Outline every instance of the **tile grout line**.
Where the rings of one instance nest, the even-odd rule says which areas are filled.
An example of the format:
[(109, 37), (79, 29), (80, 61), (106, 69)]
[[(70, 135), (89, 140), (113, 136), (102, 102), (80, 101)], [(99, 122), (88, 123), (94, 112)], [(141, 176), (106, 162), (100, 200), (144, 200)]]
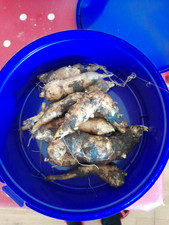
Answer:
[(155, 222), (156, 218), (156, 212), (154, 208), (154, 225), (155, 225), (156, 221)]

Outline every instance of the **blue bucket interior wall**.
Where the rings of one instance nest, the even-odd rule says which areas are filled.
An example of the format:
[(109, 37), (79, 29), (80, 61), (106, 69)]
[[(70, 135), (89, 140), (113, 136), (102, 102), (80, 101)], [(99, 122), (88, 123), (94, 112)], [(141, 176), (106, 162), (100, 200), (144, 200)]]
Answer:
[[(96, 219), (112, 215), (126, 208), (147, 192), (157, 179), (163, 170), (168, 158), (168, 122), (169, 108), (167, 88), (158, 71), (145, 56), (132, 46), (121, 40), (112, 36), (97, 32), (87, 31), (67, 31), (47, 36), (34, 42), (23, 49), (12, 58), (2, 70), (0, 80), (0, 98), (2, 109), (0, 113), (1, 129), (0, 134), (1, 138), (0, 147), (0, 175), (6, 184), (25, 201), (27, 205), (37, 211), (49, 216), (56, 218), (76, 221), (80, 221)], [(40, 111), (43, 100), (39, 98), (40, 88), (37, 84), (38, 82), (37, 75), (62, 66), (80, 62), (96, 63), (106, 66), (108, 70), (116, 74), (113, 78), (120, 82), (124, 81), (134, 71), (139, 78), (135, 78), (124, 87), (114, 87), (108, 93), (118, 104), (121, 113), (124, 114), (124, 119), (128, 121), (129, 125), (142, 124), (149, 127), (149, 132), (145, 132), (139, 143), (127, 158), (116, 163), (128, 173), (124, 187), (114, 188), (105, 183), (97, 177), (93, 176), (89, 178), (81, 178), (64, 181), (57, 181), (52, 183), (44, 181), (43, 177), (50, 174), (58, 174), (63, 172), (60, 167), (54, 167), (49, 163), (43, 161), (46, 154), (45, 145), (38, 142), (34, 139), (29, 142), (30, 136), (28, 131), (21, 132), (20, 128), (23, 120), (35, 115)], [(154, 85), (146, 85), (149, 81)], [(41, 158), (40, 151), (42, 152)]]

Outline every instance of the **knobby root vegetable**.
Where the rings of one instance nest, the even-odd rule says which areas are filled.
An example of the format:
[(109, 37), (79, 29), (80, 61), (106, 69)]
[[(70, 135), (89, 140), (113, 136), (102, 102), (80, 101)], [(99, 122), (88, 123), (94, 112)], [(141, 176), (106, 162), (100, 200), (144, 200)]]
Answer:
[(53, 120), (43, 126), (45, 130), (46, 129), (56, 129), (57, 130), (62, 123), (64, 118), (65, 117), (61, 117), (59, 118), (53, 119)]
[(87, 92), (100, 91), (107, 92), (110, 88), (115, 86), (115, 85), (114, 83), (109, 81), (106, 81), (103, 79), (99, 80), (98, 80), (91, 85), (86, 88), (85, 91)]
[[(125, 158), (132, 151), (135, 146), (139, 141), (144, 131), (148, 131), (148, 127), (141, 125), (134, 125), (126, 127), (126, 131), (127, 132), (123, 133), (116, 131), (115, 134), (109, 137), (93, 135), (81, 132), (80, 134), (76, 132), (77, 133), (70, 134), (61, 139), (58, 139), (48, 144), (47, 150), (49, 162), (51, 159), (55, 161), (55, 164), (60, 165), (60, 160), (66, 157), (63, 155), (67, 152), (72, 155), (72, 157), (78, 160), (75, 165), (79, 163), (100, 164), (107, 164), (115, 160), (119, 160)], [(67, 165), (64, 159), (65, 166), (69, 166), (69, 161)]]
[(117, 102), (116, 102), (107, 94), (101, 91), (96, 91), (91, 93), (93, 100), (97, 99), (98, 98), (97, 96), (101, 97), (100, 98), (100, 102), (99, 107), (97, 110), (98, 113), (103, 117), (110, 123), (118, 130), (123, 133), (125, 133), (125, 127), (127, 126), (127, 122), (126, 121), (122, 121), (122, 114), (120, 114), (119, 109), (117, 106)]
[(27, 130), (31, 129), (38, 120), (42, 117), (44, 113), (41, 111), (39, 114), (29, 118), (24, 121), (23, 122), (23, 127), (22, 125), (21, 130)]
[(66, 97), (63, 99), (57, 102), (53, 102), (48, 105), (44, 110), (43, 114), (42, 115), (39, 119), (34, 125), (31, 132), (33, 133), (37, 130), (43, 125), (48, 123), (53, 120), (53, 119), (61, 116), (74, 104), (86, 94), (82, 92), (77, 92), (72, 94), (71, 94)]
[(115, 132), (115, 130), (113, 126), (108, 122), (105, 119), (101, 118), (91, 118), (89, 119), (85, 122), (80, 124), (78, 129), (79, 131), (93, 134), (98, 135), (103, 135), (108, 134), (112, 132)]
[(48, 83), (42, 88), (42, 92), (40, 93), (40, 97), (43, 97), (50, 101), (57, 101), (60, 99), (65, 97), (70, 94), (74, 92), (82, 92), (86, 90), (84, 89), (91, 85), (96, 81), (108, 76), (108, 75), (96, 73), (97, 72), (85, 72), (87, 73), (83, 73), (78, 76), (68, 78), (64, 80), (53, 80)]
[[(105, 92), (106, 92), (113, 86), (112, 82), (107, 81), (103, 80), (99, 80), (97, 81), (92, 85), (88, 87), (87, 87), (85, 91), (87, 92), (91, 92), (99, 90)], [(23, 122), (22, 130), (24, 130), (31, 129), (34, 125), (34, 124), (38, 122), (38, 121), (44, 114), (44, 109), (43, 111), (39, 113), (40, 114), (34, 116), (30, 118), (29, 118)], [(55, 104), (53, 101), (51, 104), (50, 102), (50, 107), (51, 111), (53, 107), (53, 111), (55, 110), (53, 106), (57, 105), (59, 103)], [(76, 98), (76, 93), (79, 93), (79, 99), (81, 94), (78, 92), (70, 94), (70, 97), (74, 95)], [(48, 117), (47, 113), (49, 112), (46, 109), (45, 114), (46, 112), (46, 117)], [(65, 99), (65, 100), (69, 99), (69, 97), (68, 95)], [(40, 123), (40, 122), (36, 125), (39, 126), (38, 124)], [(67, 106), (66, 109), (67, 110), (68, 110)], [(72, 104), (68, 105), (71, 106), (71, 105)], [(54, 113), (53, 114), (54, 116)], [(43, 126), (43, 123), (42, 124)]]
[[(28, 129), (32, 128), (31, 133), (35, 133), (43, 125), (48, 123), (54, 119), (59, 117), (68, 110), (65, 120), (56, 133), (62, 134), (66, 129), (67, 134), (73, 132), (84, 122), (89, 118), (94, 116), (93, 114), (98, 110), (101, 116), (106, 118), (107, 121), (112, 123), (114, 118), (114, 125), (124, 131), (126, 124), (123, 122), (119, 123), (121, 116), (115, 102), (111, 98), (111, 97), (100, 91), (96, 92), (88, 93), (79, 92), (73, 93), (69, 95), (63, 99), (57, 102), (52, 102), (41, 112), (38, 115), (24, 121), (23, 124), (28, 124), (23, 126), (24, 131), (27, 127)], [(68, 123), (74, 124), (75, 126), (70, 128), (70, 126)], [(104, 102), (106, 100), (106, 107), (105, 109)], [(69, 125), (69, 129), (67, 130), (68, 125)], [(59, 134), (56, 134), (56, 138), (57, 136)], [(73, 107), (73, 103), (75, 106)], [(67, 122), (67, 126), (65, 125)]]
[(79, 164), (77, 159), (72, 157), (72, 156), (71, 154), (67, 152), (63, 152), (64, 155), (62, 156), (60, 160), (53, 158), (46, 157), (44, 161), (47, 162), (49, 161), (57, 166), (67, 167), (68, 166), (73, 166)]
[(109, 95), (101, 91), (94, 91), (96, 92), (92, 92), (85, 95), (84, 98), (78, 101), (72, 106), (70, 108), (66, 114), (64, 120), (62, 124), (57, 131), (54, 137), (54, 140), (58, 138), (61, 138), (71, 133), (72, 133), (79, 128), (80, 124), (86, 121), (90, 118), (94, 117), (94, 113), (97, 111), (109, 122), (116, 128), (122, 132), (125, 132), (125, 129), (126, 123), (122, 121), (122, 117), (116, 104)]
[(94, 64), (90, 64), (87, 66), (83, 65), (79, 63), (78, 64), (66, 66), (60, 68), (54, 71), (50, 71), (46, 73), (39, 75), (38, 78), (41, 82), (46, 83), (47, 83), (53, 80), (62, 80), (79, 75), (82, 73), (87, 72), (94, 72), (98, 70), (99, 69), (103, 70), (106, 74), (108, 73), (105, 67), (104, 67), (100, 65)]
[(37, 139), (38, 140), (49, 142), (51, 141), (56, 132), (56, 131), (61, 125), (63, 121), (63, 117), (55, 119), (50, 122), (46, 124), (41, 126), (37, 131), (33, 133), (30, 131), (32, 133), (33, 137)]
[(71, 65), (62, 67), (54, 71), (52, 70), (46, 73), (39, 75), (38, 78), (41, 82), (46, 83), (47, 83), (53, 80), (61, 80), (74, 76), (79, 75), (81, 72), (81, 66), (82, 68), (81, 64), (76, 64), (72, 66)]
[(23, 127), (22, 125), (21, 130), (26, 130), (31, 129), (34, 125), (41, 117), (44, 113), (46, 103), (45, 105), (45, 102), (43, 102), (41, 106), (41, 112), (39, 114), (29, 118), (24, 121), (23, 122)]
[[(114, 127), (104, 119), (102, 118), (93, 118), (89, 119), (85, 122), (79, 125), (78, 131), (83, 132), (89, 133), (97, 135), (103, 135), (111, 133), (116, 131), (115, 130)], [(40, 128), (34, 133), (34, 137), (38, 140), (43, 140), (47, 142), (51, 141), (55, 134), (58, 128), (60, 127), (64, 120), (64, 117), (60, 118), (58, 118), (53, 120)]]
[(80, 124), (86, 121), (90, 118), (94, 116), (94, 112), (97, 110), (99, 103), (99, 98), (94, 102), (90, 96), (86, 94), (82, 99), (76, 102), (68, 111), (65, 115), (64, 120), (62, 124), (57, 131), (54, 137), (54, 139), (60, 138), (64, 137), (64, 136), (74, 132), (76, 130), (78, 130)]
[(45, 179), (45, 180), (50, 181), (61, 180), (65, 180), (80, 177), (88, 176), (91, 174), (99, 176), (99, 177), (111, 186), (115, 187), (119, 187), (123, 185), (125, 181), (125, 176), (128, 175), (121, 170), (121, 169), (114, 165), (105, 165), (103, 166), (96, 167), (94, 166), (79, 166), (68, 172), (64, 174), (60, 175), (55, 175), (47, 176)]

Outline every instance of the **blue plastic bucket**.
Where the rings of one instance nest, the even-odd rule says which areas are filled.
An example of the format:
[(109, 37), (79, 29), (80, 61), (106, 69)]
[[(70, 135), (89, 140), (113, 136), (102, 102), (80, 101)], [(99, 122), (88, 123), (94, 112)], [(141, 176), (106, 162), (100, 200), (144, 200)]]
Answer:
[[(157, 179), (163, 170), (167, 162), (169, 154), (168, 127), (169, 101), (167, 88), (159, 72), (145, 56), (135, 48), (124, 41), (109, 35), (97, 32), (87, 31), (67, 31), (54, 34), (44, 37), (28, 45), (15, 55), (4, 67), (1, 72), (0, 79), (0, 97), (1, 107), (0, 116), (1, 126), (0, 135), (1, 139), (0, 146), (0, 175), (3, 181), (7, 186), (3, 189), (21, 205), (25, 204), (34, 210), (51, 217), (72, 221), (80, 221), (91, 220), (106, 217), (114, 214), (128, 207), (146, 193), (151, 187)], [(114, 79), (123, 82), (133, 71), (139, 76), (127, 84), (125, 88), (117, 87), (112, 88), (109, 92), (110, 96), (117, 102), (121, 112), (129, 124), (142, 124), (149, 127), (149, 132), (145, 132), (140, 142), (129, 156), (122, 161), (117, 162), (122, 169), (129, 174), (127, 175), (125, 185), (119, 188), (115, 188), (111, 187), (99, 178), (94, 176), (63, 181), (50, 182), (44, 181), (43, 176), (64, 172), (57, 167), (52, 169), (51, 163), (42, 161), (46, 154), (45, 146), (41, 146), (36, 140), (32, 140), (28, 146), (30, 135), (27, 131), (21, 134), (20, 129), (23, 120), (38, 113), (40, 111), (42, 99), (39, 98), (39, 91), (37, 75), (62, 66), (76, 63), (78, 62), (86, 62), (95, 63), (106, 66), (108, 70), (115, 73)], [(42, 155), (40, 159), (40, 147), (42, 152)]]

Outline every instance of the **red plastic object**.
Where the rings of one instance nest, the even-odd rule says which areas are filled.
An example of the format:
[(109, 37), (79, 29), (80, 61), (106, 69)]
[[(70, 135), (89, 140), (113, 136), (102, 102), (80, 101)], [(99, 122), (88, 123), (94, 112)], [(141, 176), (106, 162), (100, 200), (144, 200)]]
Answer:
[(5, 64), (15, 53), (26, 45), (35, 40), (43, 36), (60, 31), (67, 30), (76, 29), (75, 18), (75, 12), (77, 0), (29, 0), (9, 0), (7, 1), (0, 1), (0, 28), (1, 32), (0, 39), (0, 68), (2, 68)]
[(0, 183), (0, 207), (20, 207), (16, 204), (18, 203), (16, 203), (2, 191), (2, 186), (4, 185)]
[(162, 76), (166, 83), (168, 88), (169, 88), (169, 71), (168, 71), (164, 73), (162, 73)]

